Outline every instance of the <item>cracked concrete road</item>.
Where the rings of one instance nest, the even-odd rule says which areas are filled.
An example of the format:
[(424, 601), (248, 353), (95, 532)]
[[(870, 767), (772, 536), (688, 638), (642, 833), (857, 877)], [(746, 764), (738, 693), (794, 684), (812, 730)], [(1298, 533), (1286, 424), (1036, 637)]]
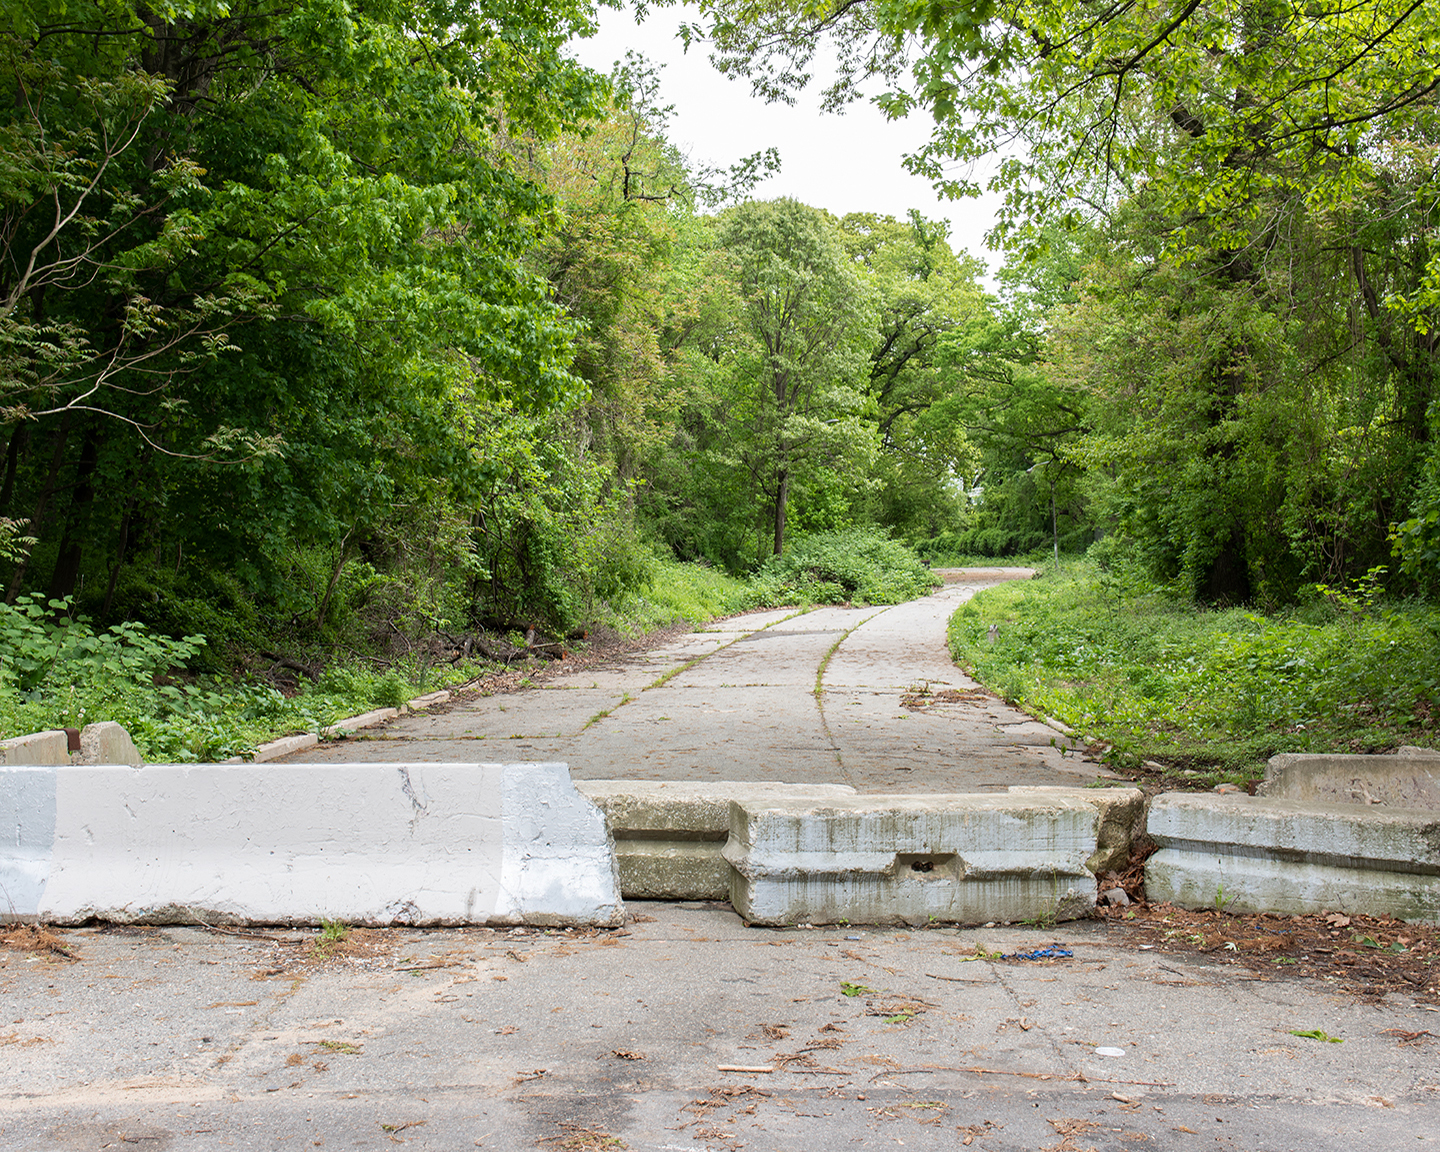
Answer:
[[(1433, 1149), (1440, 1140), (1435, 1011), (1399, 995), (1360, 999), (1275, 971), (1242, 975), (1203, 956), (1159, 953), (1113, 923), (923, 930), (749, 929), (726, 906), (634, 904), (634, 924), (622, 931), (392, 929), (357, 933), (358, 950), (315, 963), (315, 934), (295, 931), (226, 936), (191, 928), (96, 928), (63, 933), (77, 961), (0, 951), (0, 1147), (26, 1152), (296, 1149), (571, 1150), (811, 1152), (902, 1147), (929, 1152), (1125, 1152), (1352, 1152), (1360, 1148)], [(1034, 962), (999, 958), (1055, 941), (1074, 958)], [(1343, 1043), (1296, 1035), (1317, 1030)]]
[(984, 692), (949, 661), (945, 625), (957, 606), (987, 584), (1031, 574), (1024, 569), (953, 570), (936, 594), (891, 607), (791, 609), (754, 613), (719, 621), (663, 646), (555, 678), (516, 693), (468, 699), (288, 757), (291, 762), (436, 761), (470, 762), (561, 761), (576, 779), (709, 780), (850, 784), (862, 792), (1002, 791), (1007, 785), (1075, 785), (1106, 773), (1068, 749), (1066, 737)]

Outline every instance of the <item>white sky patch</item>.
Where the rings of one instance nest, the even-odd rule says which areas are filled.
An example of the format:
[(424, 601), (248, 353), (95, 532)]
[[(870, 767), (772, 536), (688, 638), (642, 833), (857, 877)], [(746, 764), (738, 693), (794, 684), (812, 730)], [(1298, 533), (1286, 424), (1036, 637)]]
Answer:
[[(697, 18), (695, 9), (689, 7), (654, 10), (637, 26), (632, 12), (600, 9), (600, 31), (593, 39), (571, 42), (575, 58), (606, 74), (631, 49), (664, 68), (660, 72), (663, 103), (674, 105), (669, 140), (698, 163), (726, 167), (743, 157), (772, 146), (780, 150), (783, 171), (755, 189), (757, 198), (791, 197), (836, 214), (869, 211), (902, 219), (912, 207), (928, 218), (949, 220), (951, 244), (984, 260), (993, 274), (1001, 261), (983, 241), (1001, 197), (989, 193), (976, 200), (946, 201), (937, 197), (929, 181), (904, 171), (902, 156), (918, 147), (928, 138), (928, 116), (891, 123), (870, 103), (855, 103), (842, 116), (820, 112), (818, 92), (823, 85), (823, 61), (816, 59), (818, 77), (793, 106), (767, 104), (751, 96), (746, 82), (726, 80), (709, 63), (705, 46), (696, 44), (687, 55), (675, 31), (681, 22)], [(982, 185), (988, 174), (977, 174)]]

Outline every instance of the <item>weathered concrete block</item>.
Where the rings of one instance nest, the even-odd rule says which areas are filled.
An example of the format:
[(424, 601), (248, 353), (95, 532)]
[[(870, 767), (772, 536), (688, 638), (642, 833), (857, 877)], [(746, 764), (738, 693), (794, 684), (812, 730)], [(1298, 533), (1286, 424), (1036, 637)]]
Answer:
[(624, 920), (611, 840), (599, 809), (575, 791), (564, 764), (354, 764), (277, 766), (259, 770), (249, 765), (15, 767), (0, 769), (0, 826), (18, 829), (0, 848), (0, 877), (17, 917), (69, 924), (92, 917), (119, 922), (313, 924), (325, 918), (360, 924), (616, 924)]
[(0, 742), (0, 765), (67, 765), (71, 763), (71, 755), (69, 751), (69, 737), (64, 730), (51, 730), (12, 738)]
[(615, 840), (622, 895), (628, 899), (729, 900), (732, 869), (721, 853), (729, 835), (731, 800), (820, 802), (833, 797), (853, 796), (856, 789), (845, 785), (799, 785), (745, 782), (660, 782), (579, 780), (575, 787), (600, 807)]
[(1440, 917), (1440, 816), (1423, 811), (1229, 795), (1169, 793), (1152, 799), (1147, 830), (1161, 848), (1146, 863), (1146, 896), (1188, 907), (1214, 907), (1217, 903), (1237, 911), (1299, 914), (1330, 910), (1433, 921)]
[(1265, 779), (1257, 788), (1258, 795), (1296, 800), (1373, 805), (1440, 811), (1440, 754), (1429, 749), (1407, 748), (1399, 755), (1303, 754), (1281, 754), (1269, 759)]
[(73, 762), (84, 765), (126, 765), (138, 768), (143, 761), (127, 730), (116, 722), (100, 722), (84, 726), (80, 738), (81, 748)]
[(259, 745), (255, 750), (249, 762), (255, 764), (267, 763), (299, 751), (318, 745), (319, 737), (313, 733), (287, 736)]
[(862, 796), (819, 804), (733, 802), (730, 839), (722, 854), (735, 870), (731, 901), (742, 916), (757, 924), (977, 922), (1076, 918), (1094, 908), (1097, 886), (1085, 863), (1096, 850), (1097, 807), (1086, 801), (1058, 795), (944, 794), (940, 795)]
[(1144, 830), (1146, 806), (1143, 792), (1139, 789), (1122, 787), (1088, 788), (1071, 788), (1059, 786), (1011, 785), (1006, 790), (1013, 795), (1056, 794), (1083, 800), (1096, 808), (1098, 818), (1096, 850), (1086, 862), (1086, 867), (1097, 875), (1103, 872), (1120, 870), (1128, 863), (1132, 842)]
[(400, 715), (400, 708), (384, 707), (339, 720), (325, 729), (326, 737), (331, 739), (338, 733), (364, 729), (375, 726)]

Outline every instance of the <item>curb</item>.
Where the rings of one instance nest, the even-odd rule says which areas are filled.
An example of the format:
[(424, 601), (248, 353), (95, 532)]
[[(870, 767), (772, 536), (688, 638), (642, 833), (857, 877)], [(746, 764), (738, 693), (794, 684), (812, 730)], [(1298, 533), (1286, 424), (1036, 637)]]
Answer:
[[(382, 708), (338, 720), (322, 729), (327, 739), (338, 732), (361, 730), (374, 727), (405, 714), (421, 711), (432, 705), (447, 702), (453, 697), (451, 690), (441, 690), (412, 699), (400, 708)], [(286, 736), (258, 745), (249, 757), (237, 756), (218, 762), (223, 764), (266, 763), (320, 744), (320, 738), (316, 733)]]

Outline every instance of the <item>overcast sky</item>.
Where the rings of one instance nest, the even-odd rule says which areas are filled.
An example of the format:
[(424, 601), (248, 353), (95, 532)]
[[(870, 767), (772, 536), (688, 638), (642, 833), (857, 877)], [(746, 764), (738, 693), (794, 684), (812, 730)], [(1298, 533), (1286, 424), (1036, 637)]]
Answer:
[(929, 182), (904, 171), (901, 156), (922, 144), (928, 133), (928, 120), (920, 117), (892, 124), (868, 103), (854, 104), (844, 115), (821, 114), (813, 84), (794, 106), (767, 104), (751, 97), (745, 82), (726, 80), (710, 65), (703, 45), (695, 45), (687, 56), (674, 33), (680, 22), (695, 15), (689, 7), (653, 10), (645, 22), (637, 25), (631, 12), (601, 8), (601, 31), (594, 39), (573, 42), (575, 57), (606, 74), (628, 49), (637, 50), (654, 63), (665, 65), (660, 74), (664, 102), (675, 106), (669, 133), (671, 142), (699, 163), (722, 167), (772, 145), (780, 150), (783, 171), (756, 189), (757, 198), (789, 196), (839, 215), (854, 211), (870, 211), (902, 218), (913, 207), (929, 218), (950, 220), (952, 245), (986, 260), (993, 274), (999, 260), (986, 248), (983, 237), (992, 224), (993, 198), (947, 202), (937, 198)]

